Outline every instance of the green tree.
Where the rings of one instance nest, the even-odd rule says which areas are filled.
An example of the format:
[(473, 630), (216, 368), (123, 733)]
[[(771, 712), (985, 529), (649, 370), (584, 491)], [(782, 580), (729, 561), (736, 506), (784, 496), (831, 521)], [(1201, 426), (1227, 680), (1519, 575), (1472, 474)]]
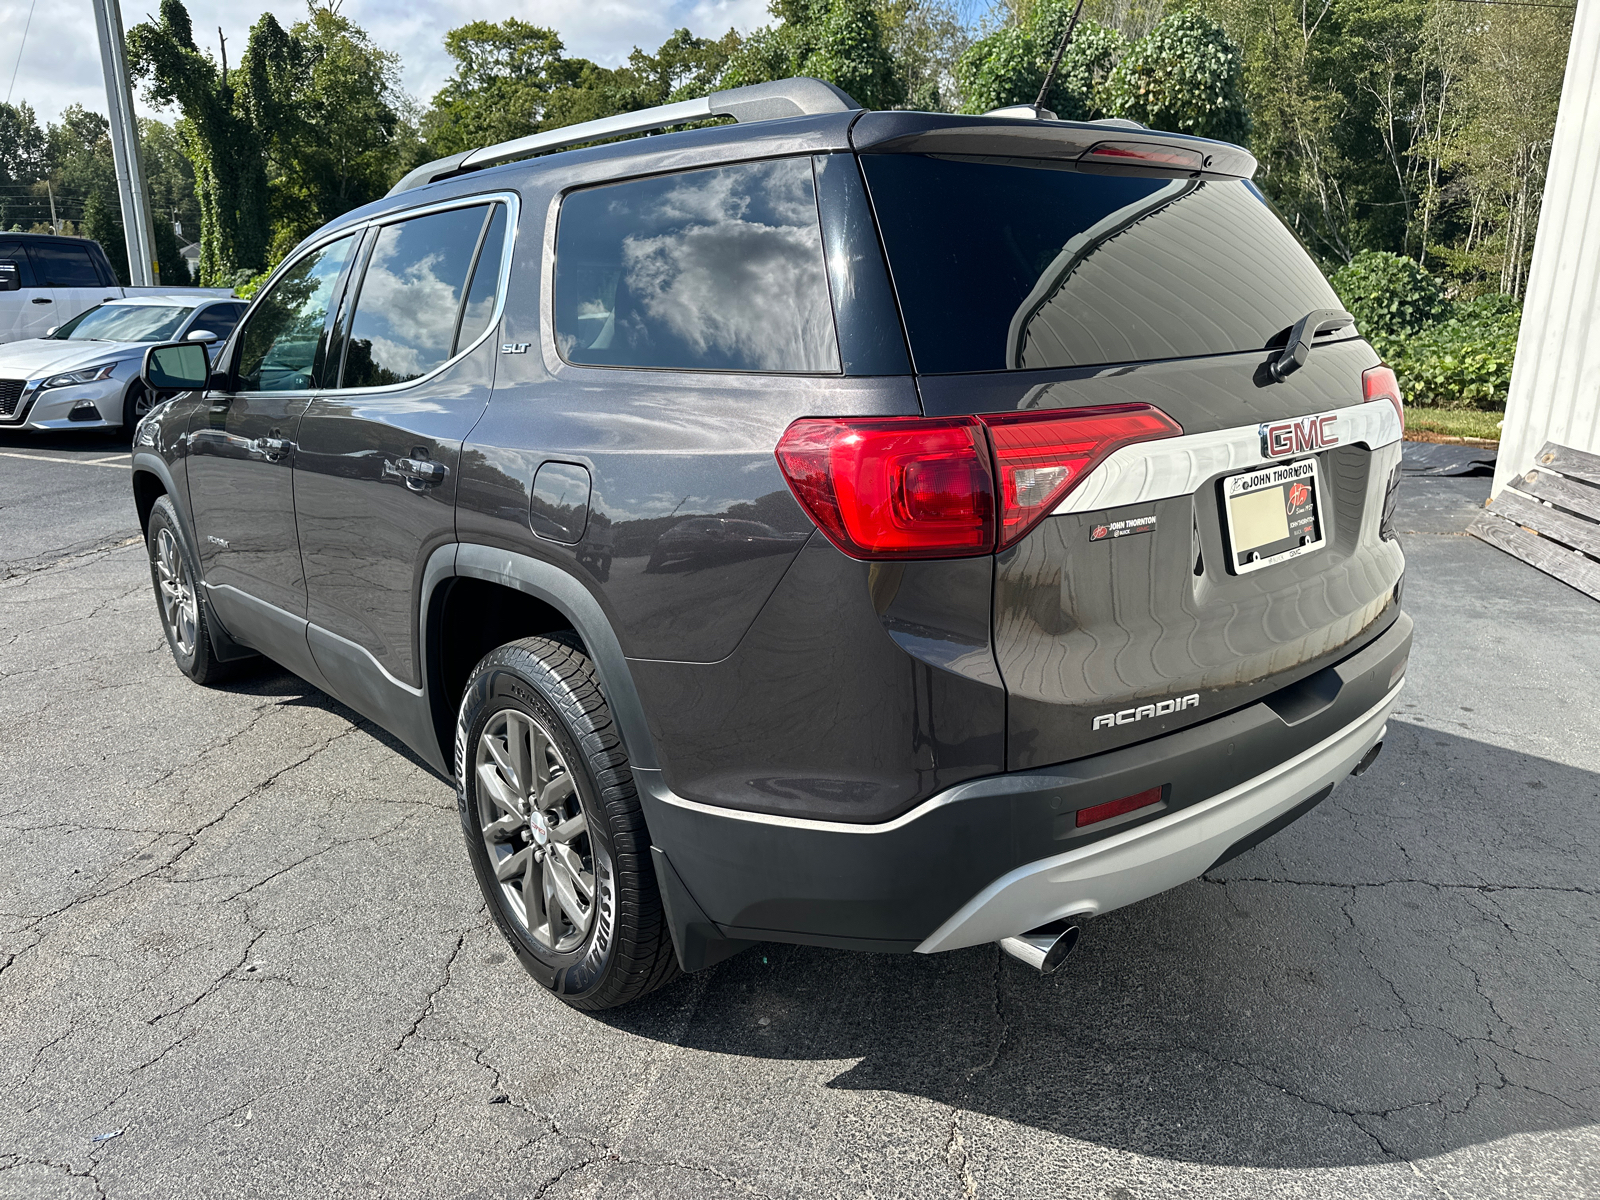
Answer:
[(1122, 56), (1106, 84), (1107, 105), (1116, 115), (1136, 120), (1150, 127), (1240, 143), (1247, 142), (1251, 125), (1242, 85), (1242, 54), (1218, 22), (1195, 11), (1182, 11), (1165, 18)]
[(127, 35), (130, 67), (135, 77), (146, 82), (148, 96), (160, 106), (177, 105), (184, 115), (178, 127), (194, 170), (201, 225), (199, 271), (202, 284), (226, 283), (238, 269), (265, 266), (269, 228), (267, 205), (267, 169), (265, 140), (251, 113), (240, 106), (225, 62), (221, 65), (196, 47), (189, 15), (181, 0), (161, 0), (159, 21), (137, 24)]
[(878, 8), (869, 0), (773, 0), (768, 11), (782, 23), (754, 31), (730, 58), (721, 86), (732, 87), (798, 76), (816, 77), (839, 87), (865, 107), (875, 109), (897, 108), (906, 102), (907, 80), (893, 57)]
[(878, 11), (884, 39), (892, 59), (904, 77), (906, 89), (906, 107), (918, 111), (952, 111), (958, 100), (954, 71), (956, 62), (972, 41), (951, 0), (879, 0)]
[(582, 68), (563, 57), (563, 44), (555, 31), (510, 18), (498, 23), (479, 20), (449, 31), (444, 38), (445, 48), (457, 67), (421, 119), (421, 133), (427, 147), (421, 152), (425, 158), (439, 157), (527, 135), (540, 129), (551, 91), (573, 82)]
[[(1037, 0), (1012, 21), (972, 45), (957, 62), (956, 75), (961, 90), (963, 112), (980, 113), (1005, 106), (1034, 103), (1076, 6), (1075, 0)], [(1043, 106), (1065, 120), (1089, 120), (1109, 115), (1105, 85), (1127, 46), (1122, 36), (1113, 29), (1086, 18), (1078, 21)]]
[(34, 184), (47, 173), (47, 141), (32, 108), (26, 102), (15, 105), (0, 103), (0, 230), (7, 230), (20, 223), (32, 224), (38, 214), (32, 195)]

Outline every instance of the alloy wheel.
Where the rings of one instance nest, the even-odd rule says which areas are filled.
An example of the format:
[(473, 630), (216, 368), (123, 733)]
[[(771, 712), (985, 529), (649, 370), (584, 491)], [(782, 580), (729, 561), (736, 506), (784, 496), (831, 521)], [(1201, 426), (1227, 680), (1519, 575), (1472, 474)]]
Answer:
[(193, 586), (176, 539), (171, 529), (163, 528), (158, 531), (155, 563), (159, 594), (164, 620), (182, 654), (186, 656), (194, 653), (198, 623), (197, 602)]
[(532, 939), (550, 951), (569, 952), (583, 943), (593, 923), (595, 910), (594, 854), (586, 816), (571, 770), (552, 736), (538, 720), (514, 708), (494, 712), (478, 738), (474, 767), (477, 786), (477, 817), (490, 862), (513, 916)]

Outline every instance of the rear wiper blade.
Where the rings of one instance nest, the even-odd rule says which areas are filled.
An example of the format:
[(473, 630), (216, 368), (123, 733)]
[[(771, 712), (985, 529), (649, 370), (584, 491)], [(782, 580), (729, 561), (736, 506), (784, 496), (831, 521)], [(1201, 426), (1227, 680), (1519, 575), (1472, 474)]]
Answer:
[(1267, 364), (1274, 380), (1281, 381), (1304, 365), (1309, 355), (1314, 337), (1318, 334), (1354, 324), (1354, 316), (1342, 310), (1313, 310), (1301, 318), (1289, 330), (1287, 343), (1276, 359)]

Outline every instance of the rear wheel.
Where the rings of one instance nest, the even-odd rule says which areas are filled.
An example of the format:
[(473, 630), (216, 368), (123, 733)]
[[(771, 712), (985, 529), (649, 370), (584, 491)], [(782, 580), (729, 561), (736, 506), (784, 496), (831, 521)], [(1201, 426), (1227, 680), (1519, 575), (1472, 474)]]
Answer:
[(482, 659), (466, 687), (457, 728), (456, 763), (460, 814), (470, 859), (492, 916), (526, 969), (545, 987), (576, 1008), (594, 1010), (624, 1005), (673, 979), (679, 973), (649, 857), (649, 840), (623, 746), (589, 658), (565, 639), (529, 638), (500, 647)]
[(215, 684), (230, 673), (229, 666), (217, 660), (197, 586), (199, 574), (170, 498), (164, 495), (156, 499), (148, 520), (147, 541), (152, 579), (163, 629), (176, 664), (192, 680), (203, 685)]

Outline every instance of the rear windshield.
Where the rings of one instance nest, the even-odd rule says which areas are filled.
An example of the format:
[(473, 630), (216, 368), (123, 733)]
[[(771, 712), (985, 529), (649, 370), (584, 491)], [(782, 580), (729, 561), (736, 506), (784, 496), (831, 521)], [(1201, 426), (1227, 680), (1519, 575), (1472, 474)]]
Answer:
[(1189, 357), (1259, 349), (1309, 311), (1342, 307), (1315, 264), (1250, 183), (1216, 182), (1080, 172), (1048, 160), (990, 160), (877, 153), (862, 158), (918, 371), (933, 373), (1049, 368)]

